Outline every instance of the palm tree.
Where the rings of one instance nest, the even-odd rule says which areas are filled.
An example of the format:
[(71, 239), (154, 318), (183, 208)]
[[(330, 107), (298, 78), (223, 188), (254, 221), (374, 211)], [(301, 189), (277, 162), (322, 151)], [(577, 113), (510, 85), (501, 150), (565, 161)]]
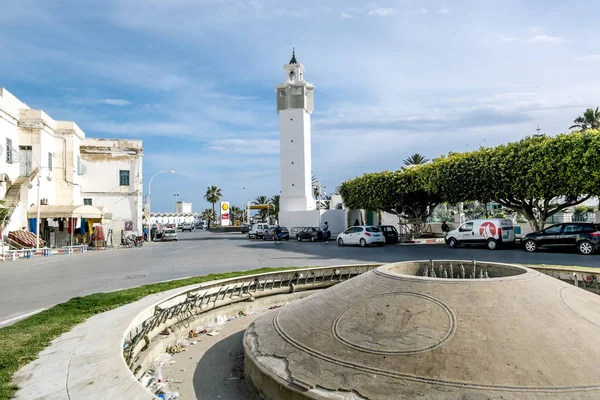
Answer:
[(210, 209), (211, 208), (206, 208), (201, 214), (200, 218), (207, 221), (209, 228), (210, 226), (211, 221), (216, 221), (216, 213), (215, 211)]
[(321, 192), (320, 194), (321, 189), (319, 183), (320, 183), (318, 178), (313, 174), (311, 178), (311, 182), (313, 193), (313, 197), (314, 195), (315, 199), (319, 199)]
[(268, 201), (272, 206), (270, 210), (269, 211), (272, 218), (276, 220), (278, 219), (278, 215), (280, 211), (280, 195), (273, 195)]
[[(215, 203), (217, 203), (222, 197), (222, 193), (221, 189), (216, 186), (212, 185), (214, 186), (207, 187), (207, 189), (206, 193), (204, 197), (209, 203), (212, 203), (212, 210), (215, 215), (216, 215), (215, 208)], [(208, 222), (208, 227), (210, 230), (210, 219)]]
[(409, 167), (412, 166), (425, 164), (430, 160), (418, 153), (415, 153), (403, 161), (404, 165)]
[[(269, 204), (268, 196), (262, 195), (257, 197), (256, 198), (253, 202), (253, 204), (258, 205), (264, 205)], [(269, 209), (261, 209), (259, 212), (259, 216), (261, 220), (265, 220), (269, 215)]]
[(600, 112), (598, 106), (595, 110), (590, 108), (587, 109), (582, 116), (579, 116), (574, 119), (574, 124), (568, 129), (576, 129), (579, 131), (584, 131), (590, 129), (600, 129)]

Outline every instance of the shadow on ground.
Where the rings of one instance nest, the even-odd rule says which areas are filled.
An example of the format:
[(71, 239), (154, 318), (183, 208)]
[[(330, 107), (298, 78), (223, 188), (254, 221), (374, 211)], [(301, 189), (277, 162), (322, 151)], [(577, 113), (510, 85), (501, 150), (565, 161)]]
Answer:
[(208, 350), (200, 360), (196, 367), (194, 374), (194, 388), (197, 399), (215, 399), (244, 400), (259, 399), (253, 393), (243, 376), (243, 346), (242, 342), (244, 330), (225, 338), (217, 343)]

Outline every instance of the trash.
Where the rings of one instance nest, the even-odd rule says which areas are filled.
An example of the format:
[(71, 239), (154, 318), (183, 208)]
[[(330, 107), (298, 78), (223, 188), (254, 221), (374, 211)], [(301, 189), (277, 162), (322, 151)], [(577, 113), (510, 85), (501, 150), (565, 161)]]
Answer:
[(192, 345), (194, 345), (198, 343), (198, 341), (193, 341), (189, 343)]
[(176, 344), (177, 345), (172, 345), (167, 347), (166, 352), (170, 354), (174, 354), (182, 352), (186, 350), (184, 346)]
[(236, 315), (239, 317), (244, 317), (248, 315), (245, 311), (241, 311)]
[(153, 379), (154, 378), (150, 375), (144, 374), (140, 379), (139, 381), (144, 387), (148, 387), (151, 383)]
[(219, 332), (218, 331), (215, 331), (207, 333), (208, 336), (215, 336), (219, 334)]
[(193, 338), (197, 337), (197, 333), (192, 329), (191, 331), (190, 329), (188, 336), (189, 338)]
[(165, 395), (164, 399), (167, 400), (175, 400), (179, 398), (180, 397), (180, 393), (178, 392), (167, 392), (169, 393), (165, 393)]
[(275, 305), (270, 307), (269, 306), (269, 310), (277, 309), (278, 308), (282, 307), (282, 305)]
[(164, 353), (161, 353), (160, 355), (156, 357), (153, 363), (154, 368), (164, 367), (168, 366), (173, 359), (172, 355)]
[(161, 333), (163, 335), (170, 335), (172, 332), (173, 331), (169, 328), (164, 329)]
[(163, 381), (163, 376), (161, 367), (158, 367), (155, 372), (155, 378), (158, 383), (162, 383)]

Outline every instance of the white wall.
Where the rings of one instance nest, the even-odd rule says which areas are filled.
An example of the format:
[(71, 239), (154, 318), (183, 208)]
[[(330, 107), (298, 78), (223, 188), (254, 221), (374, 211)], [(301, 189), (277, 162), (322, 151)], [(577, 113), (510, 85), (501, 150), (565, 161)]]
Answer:
[(333, 236), (343, 231), (347, 228), (347, 220), (346, 222), (347, 214), (347, 210), (320, 210), (321, 214), (321, 221), (320, 226), (322, 227), (326, 221), (328, 222), (329, 228)]
[(292, 211), (315, 210), (315, 203), (312, 196), (311, 181), (311, 137), (310, 114), (303, 109), (288, 109), (280, 111), (280, 153), (281, 175), (281, 195), (280, 206), (282, 211)]
[[(133, 221), (133, 231), (141, 232), (142, 228), (142, 159), (141, 154), (142, 148), (141, 141), (102, 139), (90, 139), (81, 140), (81, 159), (86, 171), (80, 178), (82, 189), (81, 195), (83, 199), (92, 199), (92, 205), (106, 207), (108, 213), (112, 213), (113, 219), (113, 228), (115, 232), (124, 228), (125, 221)], [(129, 186), (120, 186), (120, 170), (129, 170)]]

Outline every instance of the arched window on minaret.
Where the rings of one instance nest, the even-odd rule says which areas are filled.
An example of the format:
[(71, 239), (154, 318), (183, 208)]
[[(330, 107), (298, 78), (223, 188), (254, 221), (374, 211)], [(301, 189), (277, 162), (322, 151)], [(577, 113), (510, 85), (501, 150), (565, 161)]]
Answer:
[(290, 71), (289, 75), (289, 79), (291, 82), (295, 82), (296, 80), (295, 73), (294, 71)]

